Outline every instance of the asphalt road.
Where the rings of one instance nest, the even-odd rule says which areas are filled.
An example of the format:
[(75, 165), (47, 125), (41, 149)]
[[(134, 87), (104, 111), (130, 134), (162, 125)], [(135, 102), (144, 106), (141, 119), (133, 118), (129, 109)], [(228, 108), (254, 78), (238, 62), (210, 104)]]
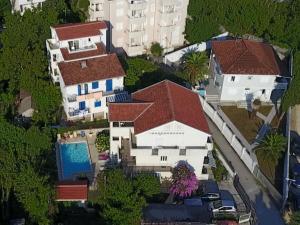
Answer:
[(212, 135), (215, 143), (221, 148), (220, 150), (227, 159), (232, 165), (239, 176), (241, 184), (247, 193), (254, 206), (259, 225), (284, 225), (284, 222), (280, 214), (280, 212), (273, 201), (270, 197), (266, 192), (257, 182), (254, 177), (244, 164), (239, 157), (235, 152), (219, 130), (211, 120), (207, 116), (207, 121)]

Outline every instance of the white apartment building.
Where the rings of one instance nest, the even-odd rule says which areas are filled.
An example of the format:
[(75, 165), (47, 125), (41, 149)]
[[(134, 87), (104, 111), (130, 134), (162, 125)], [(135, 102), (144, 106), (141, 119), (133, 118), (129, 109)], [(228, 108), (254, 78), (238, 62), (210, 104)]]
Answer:
[(153, 171), (160, 175), (160, 177), (171, 177), (171, 169), (179, 163), (188, 163), (199, 179), (208, 179), (208, 175), (203, 173), (204, 159), (212, 148), (211, 137), (208, 126), (198, 95), (192, 91), (170, 81), (166, 80), (136, 92), (131, 95), (131, 102), (123, 103), (109, 103), (110, 141), (110, 149), (112, 158), (122, 163), (124, 167), (133, 171)]
[(69, 120), (85, 118), (106, 118), (107, 112), (107, 102), (112, 101), (117, 98), (123, 89), (123, 78), (125, 74), (119, 61), (116, 54), (106, 54), (106, 34), (107, 30), (105, 22), (88, 22), (90, 23), (71, 24), (67, 24), (51, 27), (52, 38), (47, 40), (46, 43), (49, 59), (49, 70), (54, 83), (59, 83), (63, 100), (63, 105), (66, 115)]
[(216, 94), (218, 95), (220, 102), (238, 102), (259, 99), (263, 102), (268, 102), (272, 101), (272, 98), (278, 98), (278, 95), (282, 94), (287, 87), (289, 75), (285, 66), (271, 46), (265, 43), (258, 42), (247, 40), (237, 39), (239, 40), (213, 41), (212, 44), (212, 50), (210, 60), (210, 67), (212, 72), (214, 85), (217, 91)]
[(15, 12), (20, 12), (21, 15), (23, 15), (26, 9), (30, 10), (37, 7), (41, 7), (44, 1), (46, 0), (10, 0), (12, 7), (12, 11)]
[(185, 22), (187, 15), (188, 0), (90, 0), (89, 13), (89, 21), (105, 20), (110, 22), (110, 32), (112, 43), (112, 47), (117, 51), (124, 51), (130, 56), (140, 55), (146, 53), (154, 42), (158, 42), (163, 47), (165, 52), (171, 51), (175, 48), (183, 45), (184, 41)]

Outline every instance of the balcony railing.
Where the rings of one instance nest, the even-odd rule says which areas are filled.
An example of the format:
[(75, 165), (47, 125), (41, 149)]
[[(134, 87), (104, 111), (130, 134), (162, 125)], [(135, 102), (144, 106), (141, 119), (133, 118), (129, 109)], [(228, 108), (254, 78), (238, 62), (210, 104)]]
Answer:
[(98, 49), (97, 48), (96, 44), (92, 43), (94, 44), (86, 45), (87, 46), (82, 46), (79, 48), (74, 48), (76, 47), (70, 48), (68, 48), (69, 52), (72, 53), (83, 51), (94, 49)]
[(72, 102), (76, 102), (77, 100), (77, 95), (71, 95), (67, 97), (69, 103), (70, 102), (71, 103)]
[(59, 43), (54, 39), (47, 39), (47, 44), (48, 42), (49, 47), (51, 50), (58, 49), (59, 49)]
[(89, 113), (90, 113), (90, 112), (89, 108), (87, 108), (82, 110), (76, 109), (72, 111), (69, 111), (68, 113), (70, 117), (81, 116), (83, 116)]

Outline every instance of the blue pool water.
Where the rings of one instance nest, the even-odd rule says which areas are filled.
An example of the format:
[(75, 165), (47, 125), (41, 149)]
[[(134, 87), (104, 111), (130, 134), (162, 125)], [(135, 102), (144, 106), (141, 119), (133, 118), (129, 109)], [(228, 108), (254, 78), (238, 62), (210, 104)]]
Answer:
[(60, 147), (61, 164), (62, 168), (62, 173), (63, 179), (72, 179), (73, 175), (76, 174), (91, 172), (91, 166), (89, 153), (87, 143), (85, 142), (78, 142), (80, 143), (75, 143), (61, 144)]

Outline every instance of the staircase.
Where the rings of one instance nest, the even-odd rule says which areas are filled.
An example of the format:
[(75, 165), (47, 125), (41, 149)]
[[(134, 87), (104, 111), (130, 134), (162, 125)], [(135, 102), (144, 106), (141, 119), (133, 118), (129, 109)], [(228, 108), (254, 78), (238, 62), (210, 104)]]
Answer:
[(210, 103), (215, 104), (221, 103), (220, 102), (220, 100), (218, 95), (208, 95), (208, 93), (205, 97), (205, 100)]

